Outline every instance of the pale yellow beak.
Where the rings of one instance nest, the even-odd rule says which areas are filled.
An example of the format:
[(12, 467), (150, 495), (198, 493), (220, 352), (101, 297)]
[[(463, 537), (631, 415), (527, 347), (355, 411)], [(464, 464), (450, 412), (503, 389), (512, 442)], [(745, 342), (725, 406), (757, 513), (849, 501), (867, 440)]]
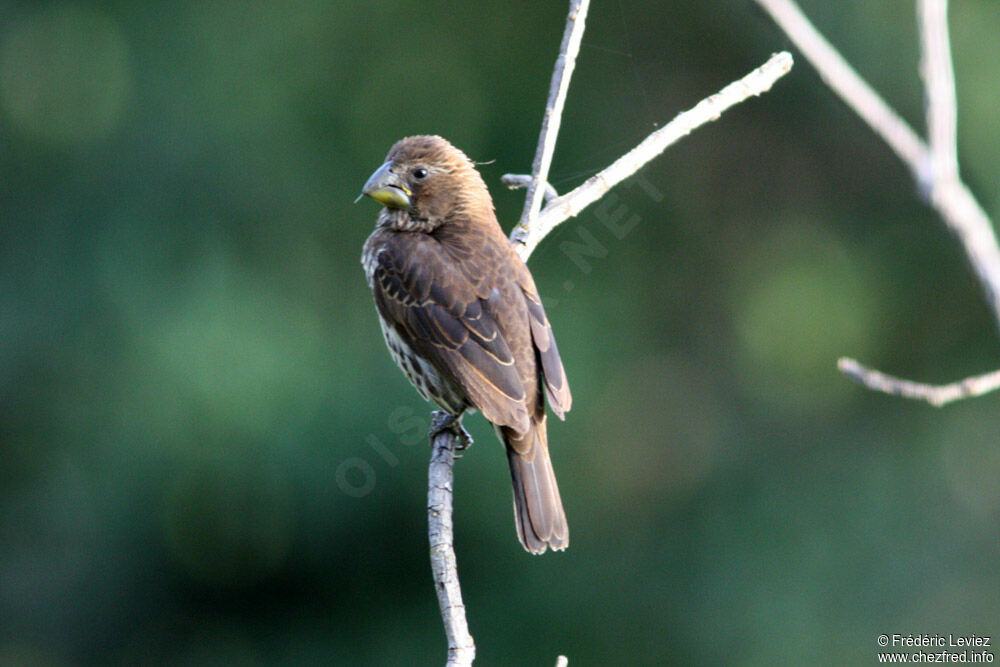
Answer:
[(391, 171), (392, 162), (386, 162), (373, 173), (363, 187), (362, 194), (370, 197), (388, 208), (401, 209), (409, 209), (411, 205), (410, 196), (411, 192), (397, 175)]

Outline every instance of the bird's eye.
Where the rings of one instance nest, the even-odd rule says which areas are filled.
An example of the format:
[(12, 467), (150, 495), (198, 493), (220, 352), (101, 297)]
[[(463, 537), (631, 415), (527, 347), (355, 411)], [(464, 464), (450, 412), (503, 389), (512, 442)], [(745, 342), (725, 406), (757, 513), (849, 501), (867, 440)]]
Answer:
[(422, 179), (426, 177), (428, 173), (427, 169), (423, 168), (417, 168), (412, 172), (415, 179)]

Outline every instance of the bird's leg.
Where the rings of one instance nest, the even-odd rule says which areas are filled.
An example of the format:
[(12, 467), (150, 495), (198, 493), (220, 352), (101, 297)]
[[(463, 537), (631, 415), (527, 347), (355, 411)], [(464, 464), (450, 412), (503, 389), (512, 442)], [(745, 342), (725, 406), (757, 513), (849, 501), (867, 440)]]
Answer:
[(429, 432), (429, 438), (432, 442), (435, 437), (445, 431), (451, 431), (457, 438), (456, 450), (461, 451), (466, 449), (473, 444), (473, 440), (461, 424), (461, 414), (457, 415), (441, 410), (432, 411), (432, 421)]

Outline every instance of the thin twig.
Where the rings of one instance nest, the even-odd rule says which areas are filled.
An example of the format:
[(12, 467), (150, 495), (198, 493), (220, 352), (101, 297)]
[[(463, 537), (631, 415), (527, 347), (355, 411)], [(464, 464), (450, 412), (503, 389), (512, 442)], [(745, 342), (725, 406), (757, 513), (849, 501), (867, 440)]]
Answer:
[(916, 179), (921, 180), (920, 172), (929, 162), (929, 152), (925, 143), (910, 127), (857, 73), (831, 44), (822, 36), (805, 16), (793, 0), (757, 0), (815, 68), (824, 82), (852, 107), (859, 116), (869, 124), (914, 172)]
[(932, 385), (895, 377), (868, 367), (850, 358), (841, 358), (838, 362), (838, 368), (848, 376), (873, 390), (917, 400), (922, 400), (936, 407), (940, 407), (952, 402), (971, 397), (976, 397), (1000, 389), (1000, 370), (944, 385)]
[[(524, 174), (505, 174), (501, 176), (501, 182), (511, 190), (528, 188), (530, 184), (534, 182), (532, 175)], [(549, 183), (545, 181), (543, 199), (546, 204), (559, 196), (555, 188)]]
[(543, 191), (538, 185), (547, 181), (568, 89), (585, 28), (586, 15), (589, 7), (589, 0), (571, 0), (565, 29), (559, 53), (554, 68), (546, 107), (532, 169), (532, 179), (528, 185), (525, 204), (519, 225), (523, 227), (529, 226), (541, 208)]
[(986, 301), (993, 311), (996, 321), (1000, 326), (1000, 247), (991, 221), (975, 197), (964, 183), (952, 180), (937, 184), (933, 187), (931, 202), (949, 227), (959, 238), (986, 294)]
[(520, 256), (526, 261), (540, 241), (553, 229), (568, 218), (578, 215), (585, 207), (598, 200), (612, 187), (633, 174), (668, 147), (702, 125), (715, 120), (727, 109), (740, 102), (769, 90), (776, 80), (790, 71), (793, 61), (791, 54), (782, 52), (772, 56), (765, 64), (713, 95), (703, 100), (690, 110), (681, 113), (668, 124), (651, 134), (632, 150), (572, 191), (551, 201), (526, 230), (515, 230), (511, 237)]
[(428, 518), (431, 566), (448, 644), (448, 666), (459, 666), (471, 665), (475, 656), (474, 642), (468, 628), (458, 575), (456, 558), (453, 546), (453, 530), (452, 511), (454, 454), (458, 439), (454, 432), (447, 430), (438, 432), (433, 438), (428, 477)]

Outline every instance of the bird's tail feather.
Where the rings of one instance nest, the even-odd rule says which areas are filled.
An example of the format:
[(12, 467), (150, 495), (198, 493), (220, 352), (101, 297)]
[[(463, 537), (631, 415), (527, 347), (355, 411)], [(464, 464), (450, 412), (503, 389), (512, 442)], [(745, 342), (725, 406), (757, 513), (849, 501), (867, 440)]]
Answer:
[(506, 446), (512, 480), (515, 521), (518, 537), (525, 549), (536, 554), (544, 553), (546, 549), (561, 550), (569, 545), (569, 531), (547, 446), (546, 425), (544, 415), (540, 421), (532, 420), (531, 428), (521, 438), (506, 428), (498, 429)]

